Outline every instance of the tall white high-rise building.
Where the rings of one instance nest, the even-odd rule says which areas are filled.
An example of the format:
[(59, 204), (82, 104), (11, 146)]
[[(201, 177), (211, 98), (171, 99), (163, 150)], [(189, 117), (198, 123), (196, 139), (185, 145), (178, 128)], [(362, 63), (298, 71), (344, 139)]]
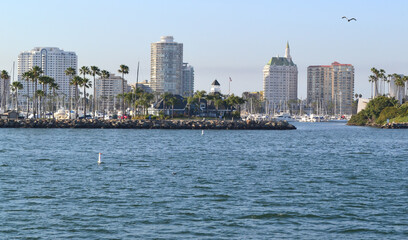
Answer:
[[(63, 94), (67, 100), (68, 99), (69, 93), (69, 88), (74, 94), (74, 86), (69, 85), (70, 76), (65, 76), (65, 70), (70, 67), (73, 67), (76, 71), (78, 67), (77, 56), (75, 52), (66, 51), (53, 47), (37, 47), (29, 51), (21, 52), (18, 56), (18, 80), (23, 84), (23, 88), (20, 92), (19, 97), (22, 104), (26, 105), (27, 89), (28, 89), (26, 80), (22, 79), (22, 74), (28, 71), (35, 66), (39, 66), (43, 71), (45, 75), (54, 78), (59, 87), (59, 89), (55, 92), (60, 95)], [(30, 82), (29, 85), (29, 96), (32, 97), (34, 90), (34, 83)], [(40, 89), (40, 85), (38, 84), (37, 88)]]
[(193, 96), (194, 92), (194, 68), (190, 65), (187, 64), (189, 63), (183, 63), (182, 76), (182, 90), (181, 92), (183, 96)]
[(172, 36), (162, 36), (160, 42), (152, 43), (151, 46), (151, 82), (150, 82), (152, 90), (159, 93), (170, 92), (168, 93), (183, 95), (182, 80), (183, 56), (183, 44), (175, 42)]
[(290, 50), (289, 45), (287, 42), (285, 54), (285, 57), (273, 57), (265, 66), (263, 70), (263, 83), (264, 97), (268, 102), (269, 106), (288, 106), (284, 103), (288, 103), (289, 100), (297, 100), (298, 80), (298, 70), (296, 64), (294, 64), (290, 55)]

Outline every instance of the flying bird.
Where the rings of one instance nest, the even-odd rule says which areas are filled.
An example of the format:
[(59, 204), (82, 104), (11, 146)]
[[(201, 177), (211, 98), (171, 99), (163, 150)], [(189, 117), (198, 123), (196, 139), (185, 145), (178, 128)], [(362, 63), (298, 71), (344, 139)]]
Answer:
[(349, 19), (345, 16), (343, 16), (342, 19), (346, 19), (348, 22), (353, 21), (351, 20), (357, 21), (356, 18), (351, 18)]

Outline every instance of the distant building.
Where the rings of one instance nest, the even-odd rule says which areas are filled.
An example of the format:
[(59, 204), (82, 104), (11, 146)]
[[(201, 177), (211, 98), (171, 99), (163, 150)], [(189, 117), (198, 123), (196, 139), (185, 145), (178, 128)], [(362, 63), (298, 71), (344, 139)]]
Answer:
[[(97, 78), (95, 82), (96, 99), (98, 103), (98, 109), (100, 110), (105, 109), (105, 111), (111, 111), (115, 109), (120, 106), (115, 106), (120, 103), (120, 100), (116, 97), (122, 93), (122, 77), (121, 77), (111, 73), (109, 78)], [(129, 92), (130, 88), (127, 84), (127, 80), (124, 80), (124, 87), (123, 92)]]
[(183, 58), (183, 44), (175, 42), (172, 36), (162, 36), (160, 42), (152, 43), (151, 46), (151, 81), (150, 86), (153, 91), (160, 93), (168, 92), (174, 94), (182, 95), (182, 80)]
[[(150, 84), (148, 80), (143, 80), (145, 81), (139, 82), (137, 85), (139, 86), (136, 86), (146, 92), (151, 93), (152, 93), (152, 88), (151, 90)], [(130, 85), (132, 86), (130, 87), (135, 88), (136, 84), (137, 83), (134, 83)]]
[(283, 105), (291, 100), (297, 100), (298, 80), (298, 70), (296, 64), (294, 64), (290, 55), (290, 50), (289, 45), (287, 42), (285, 54), (285, 57), (272, 57), (270, 61), (266, 64), (263, 70), (263, 85), (264, 97), (270, 106), (276, 106)]
[(183, 96), (193, 96), (194, 92), (194, 68), (187, 63), (183, 63), (182, 76), (182, 91), (181, 91)]
[(341, 64), (337, 62), (334, 62), (330, 65), (325, 65), (309, 66), (307, 70), (307, 100), (309, 104), (314, 104), (321, 109), (325, 109), (336, 114), (352, 114), (352, 105), (354, 94), (354, 67), (350, 64)]
[[(19, 94), (19, 106), (26, 106), (27, 90), (28, 89), (26, 80), (22, 79), (22, 74), (30, 70), (32, 67), (37, 66), (43, 70), (44, 74), (53, 78), (54, 78), (59, 87), (59, 89), (55, 92), (60, 95), (63, 94), (66, 100), (68, 99), (70, 88), (73, 94), (75, 87), (69, 84), (70, 76), (66, 76), (65, 71), (67, 68), (71, 67), (77, 70), (78, 66), (77, 61), (78, 61), (76, 53), (62, 50), (54, 47), (37, 47), (30, 51), (21, 52), (18, 56), (18, 81), (23, 84), (23, 88)], [(34, 88), (34, 83), (28, 82), (30, 98), (33, 96)], [(38, 84), (36, 89), (40, 89), (40, 84)]]
[(220, 85), (218, 81), (216, 80), (215, 79), (211, 85), (211, 88), (210, 93), (221, 93)]
[(368, 103), (371, 99), (368, 99), (358, 98), (357, 113), (358, 113), (366, 108), (366, 107)]

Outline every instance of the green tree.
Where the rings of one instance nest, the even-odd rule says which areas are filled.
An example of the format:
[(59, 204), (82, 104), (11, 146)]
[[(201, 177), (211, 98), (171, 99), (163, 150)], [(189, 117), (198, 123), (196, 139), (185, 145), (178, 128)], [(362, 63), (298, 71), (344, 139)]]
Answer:
[[(110, 75), (109, 71), (105, 70), (102, 70), (100, 74), (101, 79), (107, 79), (111, 76)], [(108, 99), (104, 96), (101, 96), (103, 111), (103, 118), (105, 115), (105, 100)]]
[(374, 84), (374, 98), (378, 96), (379, 94), (378, 85), (378, 81), (382, 79), (386, 78), (385, 71), (382, 69), (379, 70), (373, 67), (372, 69), (371, 67), (371, 71), (373, 74), (369, 76), (369, 81), (373, 83), (371, 84)]
[(195, 105), (197, 103), (197, 99), (191, 96), (187, 98), (188, 114), (189, 118), (191, 115), (191, 106)]
[(206, 96), (206, 91), (202, 90), (203, 91), (197, 91), (195, 92), (193, 97), (197, 98), (198, 100), (198, 104), (199, 112), (201, 112), (201, 99), (205, 98)]
[(10, 77), (7, 71), (6, 70), (2, 70), (0, 74), (0, 78), (3, 79), (3, 92), (0, 94), (2, 95), (1, 102), (1, 106), (4, 111), (6, 110), (6, 100), (7, 102), (6, 95), (7, 94), (6, 87), (7, 86), (6, 84)]
[(33, 68), (32, 66), (30, 77), (31, 75), (31, 80), (34, 84), (34, 90), (33, 103), (34, 107), (33, 105), (34, 111), (33, 109), (33, 114), (35, 118), (38, 118), (37, 111), (38, 113), (38, 106), (37, 91), (37, 82), (39, 77), (43, 74), (43, 70), (38, 66), (34, 66)]
[(179, 101), (179, 100), (176, 96), (172, 95), (167, 99), (167, 101), (172, 107), (172, 118), (174, 118), (174, 105), (176, 105)]
[(71, 79), (70, 84), (71, 85), (75, 86), (75, 94), (76, 102), (75, 100), (76, 108), (76, 113), (75, 118), (78, 118), (79, 116), (79, 102), (78, 98), (79, 96), (78, 91), (78, 87), (82, 82), (82, 78), (79, 76), (75, 76)]
[(26, 79), (27, 87), (27, 113), (26, 118), (30, 117), (29, 116), (30, 108), (29, 99), (30, 101), (29, 86), (30, 79), (32, 79), (31, 73), (32, 75), (31, 71), (27, 71), (22, 74), (22, 77), (25, 81)]
[(18, 113), (18, 98), (19, 90), (23, 89), (23, 85), (22, 83), (18, 81), (14, 81), (11, 85), (11, 89), (14, 95), (15, 99), (15, 108), (17, 111)]
[[(123, 95), (125, 90), (124, 81), (124, 75), (129, 73), (129, 67), (123, 64), (121, 64), (119, 69), (118, 72), (122, 74), (122, 79), (121, 94)], [(122, 110), (122, 114), (125, 115), (124, 100), (124, 98), (121, 103)]]
[(82, 78), (82, 80), (79, 85), (82, 87), (83, 87), (84, 92), (83, 103), (84, 114), (84, 118), (86, 118), (86, 110), (87, 100), (86, 89), (92, 86), (92, 85), (91, 81), (87, 78)]
[(90, 66), (91, 75), (93, 76), (93, 94), (92, 109), (94, 113), (94, 116), (96, 116), (96, 102), (95, 98), (96, 94), (96, 78), (97, 74), (99, 77), (101, 74), (100, 69), (96, 66)]
[(51, 107), (51, 113), (54, 119), (54, 112), (55, 102), (54, 100), (57, 95), (55, 91), (59, 89), (59, 85), (54, 81), (49, 84), (49, 87), (52, 92)]
[[(48, 76), (42, 75), (44, 76), (40, 76), (38, 79), (39, 84), (43, 85), (42, 86), (42, 94), (44, 94), (44, 96), (39, 98), (40, 101), (44, 101), (44, 97), (46, 97), (47, 96), (46, 87), (49, 84), (56, 81), (54, 79)], [(45, 102), (40, 102), (40, 115), (43, 116), (45, 115), (41, 114), (44, 112), (44, 109), (43, 109), (46, 104), (43, 103)], [(42, 109), (41, 107), (42, 105)], [(45, 99), (46, 101), (46, 98)]]
[(162, 94), (161, 97), (163, 101), (163, 111), (164, 115), (166, 115), (165, 111), (168, 103), (168, 99), (173, 95), (170, 93), (166, 92)]
[(39, 106), (40, 116), (42, 116), (41, 113), (42, 106), (41, 102), (42, 104), (42, 98), (45, 96), (45, 92), (42, 90), (37, 90), (35, 95), (39, 98)]
[[(76, 74), (76, 70), (74, 68), (70, 67), (65, 70), (65, 75), (68, 76), (69, 76), (69, 82), (70, 84), (72, 79)], [(71, 119), (72, 103), (72, 87), (69, 87), (69, 105), (68, 103), (69, 107), (69, 119)]]
[(404, 78), (400, 75), (395, 73), (393, 74), (394, 82), (394, 83), (397, 87), (397, 99), (401, 104), (402, 102), (402, 96), (400, 96), (401, 88), (403, 88), (405, 85)]

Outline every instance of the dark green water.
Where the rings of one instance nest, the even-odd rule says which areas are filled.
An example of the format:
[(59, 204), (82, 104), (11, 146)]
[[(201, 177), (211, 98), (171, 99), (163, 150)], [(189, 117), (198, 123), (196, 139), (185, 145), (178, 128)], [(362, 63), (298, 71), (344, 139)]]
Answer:
[[(195, 130), (135, 130), (33, 129), (0, 129), (0, 239), (404, 239), (408, 238), (408, 131), (352, 127), (337, 123), (297, 123), (298, 130), (292, 131), (205, 131), (204, 135)], [(102, 152), (103, 165), (97, 165), (98, 152)]]

